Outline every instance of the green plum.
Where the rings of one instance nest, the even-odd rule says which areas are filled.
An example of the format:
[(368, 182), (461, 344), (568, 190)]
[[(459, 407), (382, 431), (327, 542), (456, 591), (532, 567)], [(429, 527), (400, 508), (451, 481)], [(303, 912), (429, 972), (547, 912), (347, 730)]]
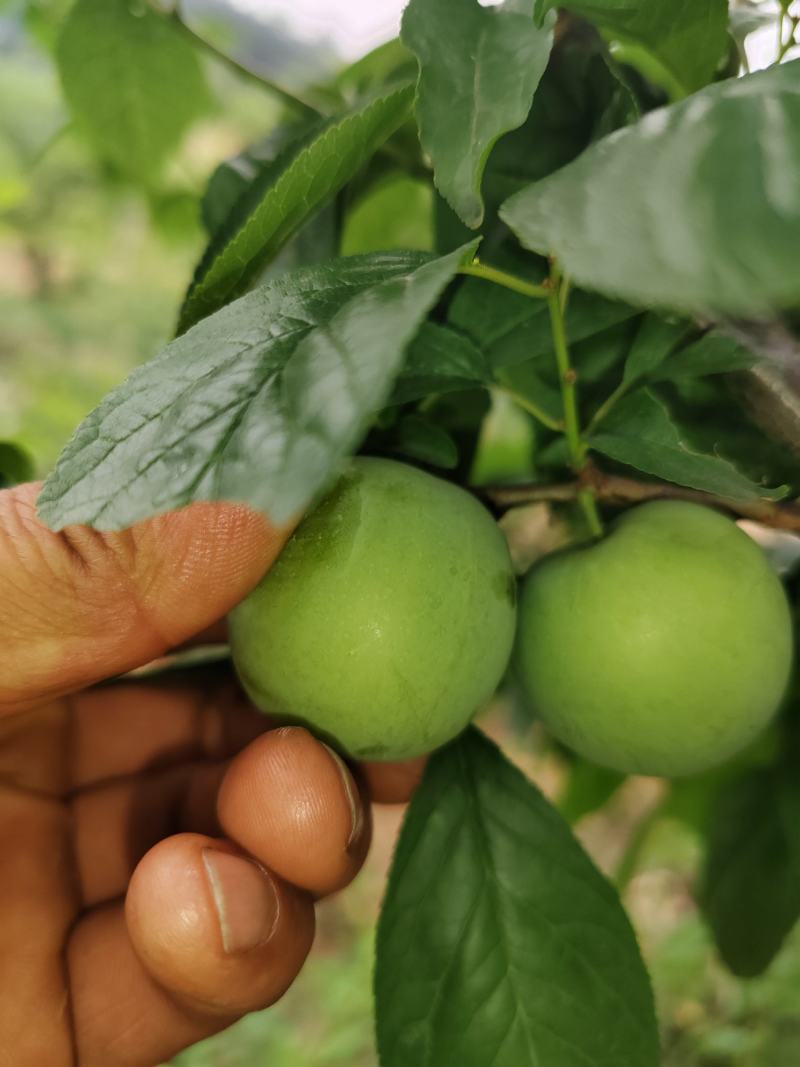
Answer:
[(603, 540), (547, 557), (526, 576), (521, 595), (516, 662), (534, 709), (558, 739), (592, 761), (625, 772), (675, 777), (702, 771), (726, 760), (750, 742), (775, 715), (787, 687), (793, 656), (792, 624), (785, 591), (760, 548), (729, 519), (716, 511), (691, 503), (664, 501), (644, 504), (622, 515)]
[(380, 458), (356, 458), (328, 497), (304, 519), (263, 581), (230, 615), (230, 629), (234, 663), (247, 692), (258, 707), (281, 721), (301, 723), (355, 759), (400, 760), (424, 754), (454, 737), (493, 693), (507, 666), (515, 634), (515, 582), (506, 541), (488, 511), (466, 491), (413, 467)]

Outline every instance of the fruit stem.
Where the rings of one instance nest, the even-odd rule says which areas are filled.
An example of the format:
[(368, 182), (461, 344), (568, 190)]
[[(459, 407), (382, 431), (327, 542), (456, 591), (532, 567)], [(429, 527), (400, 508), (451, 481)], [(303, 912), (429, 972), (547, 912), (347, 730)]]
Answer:
[[(549, 282), (546, 287), (555, 355), (561, 390), (565, 432), (573, 468), (579, 476), (587, 463), (587, 445), (581, 433), (577, 400), (577, 375), (571, 364), (564, 313), (566, 302), (563, 297), (564, 281), (556, 263), (552, 260)], [(577, 497), (592, 535), (599, 538), (603, 532), (603, 527), (593, 492), (588, 488), (581, 488)]]
[(502, 386), (497, 386), (497, 391), (505, 395), (518, 406), (554, 432), (563, 433), (565, 428), (563, 421), (553, 418), (534, 402), (523, 395), (509, 388)]
[(471, 264), (461, 266), (458, 273), (483, 279), (496, 284), (525, 296), (538, 299), (549, 299), (549, 288), (544, 285), (536, 285), (525, 281), (517, 276), (474, 260)]

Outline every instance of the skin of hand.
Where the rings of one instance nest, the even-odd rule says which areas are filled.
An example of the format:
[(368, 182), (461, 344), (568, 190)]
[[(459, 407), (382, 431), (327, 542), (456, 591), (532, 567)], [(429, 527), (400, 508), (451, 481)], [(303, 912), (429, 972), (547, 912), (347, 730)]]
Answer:
[(363, 864), (370, 838), (369, 800), (404, 801), (419, 779), (423, 762), (349, 767), (303, 728), (274, 729), (250, 707), (228, 671), (199, 670), (139, 678), (121, 677), (212, 628), (253, 587), (277, 556), (290, 530), (273, 528), (256, 512), (235, 504), (195, 504), (115, 534), (74, 526), (55, 534), (36, 519), (37, 485), (0, 491), (0, 649), (0, 1062), (27, 1067), (150, 1067), (282, 996), (301, 969), (314, 936), (314, 900), (348, 885)]

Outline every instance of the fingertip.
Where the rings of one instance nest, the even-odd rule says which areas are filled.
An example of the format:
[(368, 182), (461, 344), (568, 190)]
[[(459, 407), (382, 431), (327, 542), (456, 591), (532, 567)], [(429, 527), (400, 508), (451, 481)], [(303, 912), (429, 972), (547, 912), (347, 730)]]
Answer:
[(262, 735), (241, 752), (229, 768), (218, 796), (219, 821), (230, 838), (288, 881), (321, 897), (342, 888), (352, 880), (364, 861), (370, 840), (370, 811), (349, 769), (339, 756), (301, 727), (287, 727)]
[(308, 895), (282, 881), (226, 841), (193, 834), (181, 834), (158, 843), (141, 861), (130, 882), (125, 907), (127, 927), (138, 956), (156, 981), (177, 998), (204, 1012), (232, 1017), (267, 1006), (283, 995), (299, 972), (311, 946), (314, 933), (313, 903)]

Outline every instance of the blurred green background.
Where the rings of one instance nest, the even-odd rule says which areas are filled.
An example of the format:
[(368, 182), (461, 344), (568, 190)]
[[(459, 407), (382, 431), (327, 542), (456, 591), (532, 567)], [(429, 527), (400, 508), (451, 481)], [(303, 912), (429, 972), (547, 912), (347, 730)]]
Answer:
[[(69, 127), (50, 53), (61, 0), (35, 3), (24, 23), (11, 0), (0, 3), (0, 438), (16, 439), (32, 453), (39, 473), (44, 474), (81, 417), (134, 366), (153, 355), (170, 336), (178, 304), (203, 242), (197, 202), (213, 166), (267, 131), (280, 111), (265, 92), (216, 65), (209, 72), (215, 104), (193, 128), (160, 186), (145, 195), (99, 165)], [(612, 874), (635, 853), (637, 863), (624, 893), (652, 972), (664, 1033), (666, 1067), (795, 1067), (800, 1061), (800, 1020), (795, 1009), (800, 981), (800, 932), (794, 937), (765, 976), (749, 983), (730, 978), (717, 963), (691, 897), (699, 848), (693, 832), (683, 821), (648, 818), (660, 798), (660, 783), (631, 779), (601, 811), (579, 820), (579, 831), (596, 860)], [(375, 847), (365, 870), (349, 891), (320, 906), (318, 938), (309, 964), (287, 998), (270, 1011), (247, 1018), (227, 1032), (177, 1058), (182, 1067), (368, 1067), (375, 1064), (370, 990), (373, 926), (401, 812), (383, 808), (376, 813)], [(227, 48), (246, 38), (250, 52), (246, 57), (289, 86), (325, 78), (340, 63), (335, 44), (325, 38), (296, 40), (290, 22), (266, 24), (254, 37), (250, 21), (219, 19), (219, 4), (208, 3), (202, 11), (203, 31)], [(494, 713), (489, 727), (548, 792), (557, 795), (565, 783), (565, 766), (531, 726), (520, 727), (501, 705)]]

